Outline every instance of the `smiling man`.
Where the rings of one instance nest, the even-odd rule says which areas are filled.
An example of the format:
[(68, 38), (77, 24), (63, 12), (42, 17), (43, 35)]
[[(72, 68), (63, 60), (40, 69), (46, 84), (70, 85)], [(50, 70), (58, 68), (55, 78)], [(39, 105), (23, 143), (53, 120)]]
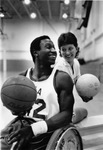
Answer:
[[(53, 132), (57, 129), (63, 127), (67, 125), (71, 122), (72, 118), (74, 102), (73, 91), (73, 82), (70, 76), (66, 73), (62, 71), (59, 71), (57, 67), (51, 68), (51, 65), (54, 65), (57, 54), (53, 43), (49, 37), (45, 35), (38, 37), (31, 42), (30, 48), (30, 52), (34, 63), (34, 67), (28, 69), (24, 72), (20, 74), (24, 76), (25, 76), (31, 80), (35, 84), (37, 92), (37, 98), (28, 115), (26, 113), (25, 118), (26, 116), (28, 117), (33, 119), (33, 122), (26, 126), (16, 127), (20, 125), (16, 122), (16, 126), (15, 128), (15, 123), (10, 125), (6, 127), (5, 131), (8, 131), (8, 128), (11, 129), (9, 133), (5, 132), (2, 133), (2, 140), (1, 144), (2, 150), (6, 148), (9, 150), (12, 146), (13, 148), (11, 149), (18, 150), (32, 150), (36, 149), (41, 150), (45, 150), (47, 144)], [(6, 133), (6, 137), (5, 139), (5, 135)]]

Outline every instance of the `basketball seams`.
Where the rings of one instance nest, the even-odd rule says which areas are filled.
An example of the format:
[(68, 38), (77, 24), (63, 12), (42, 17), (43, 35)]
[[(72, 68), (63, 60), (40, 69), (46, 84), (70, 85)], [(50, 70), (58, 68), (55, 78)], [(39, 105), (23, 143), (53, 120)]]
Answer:
[[(1, 90), (1, 94), (3, 94), (8, 97), (14, 99), (16, 98), (14, 97), (13, 96), (15, 95), (11, 96), (12, 95), (8, 94), (8, 92), (10, 92), (11, 91), (9, 91), (8, 90), (8, 87), (12, 88), (10, 90), (13, 91), (12, 90), (15, 88), (19, 90), (19, 85), (21, 84), (17, 84), (16, 84), (16, 87), (13, 88), (14, 87), (10, 85), (10, 86), (7, 86)], [(35, 97), (35, 92), (37, 91), (29, 86), (23, 86), (23, 85), (20, 87), (24, 88), (24, 87), (26, 88), (21, 90), (24, 91), (29, 92), (29, 96), (30, 95), (33, 97)], [(15, 99), (21, 101), (22, 100), (22, 96), (20, 99), (17, 98)], [(24, 93), (25, 99), (28, 101), (26, 98), (27, 98), (27, 94), (26, 96)], [(30, 97), (29, 102), (31, 102), (33, 101), (30, 101), (31, 97)], [(18, 85), (18, 89), (17, 87), (17, 85)], [(5, 95), (5, 92), (6, 92), (6, 93)], [(21, 94), (21, 91), (20, 92)], [(17, 92), (16, 91), (16, 93), (17, 93)], [(18, 93), (18, 95), (19, 95), (19, 94)], [(15, 86), (15, 85), (14, 85), (14, 86)], [(8, 91), (7, 92), (6, 91)]]
[[(17, 99), (7, 95), (3, 93), (0, 94), (3, 95), (9, 98), (14, 99), (18, 101), (22, 102), (20, 101), (22, 100), (21, 99)], [(25, 103), (25, 102), (29, 103), (27, 102), (34, 102), (29, 100), (27, 101), (28, 100), (25, 101), (21, 101), (23, 102)]]
[(37, 90), (31, 87), (31, 86), (20, 84), (9, 84), (11, 85), (6, 85), (2, 87), (1, 92), (3, 88), (4, 89), (8, 87), (11, 87), (12, 85), (17, 86), (15, 85), (20, 85), (24, 87), (29, 87), (29, 88), (34, 90), (35, 91)]

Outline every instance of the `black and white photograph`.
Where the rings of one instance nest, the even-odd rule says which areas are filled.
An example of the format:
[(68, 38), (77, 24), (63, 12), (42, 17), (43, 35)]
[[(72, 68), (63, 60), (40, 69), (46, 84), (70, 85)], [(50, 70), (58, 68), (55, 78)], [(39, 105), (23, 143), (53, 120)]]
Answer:
[(103, 0), (0, 0), (0, 150), (103, 150)]

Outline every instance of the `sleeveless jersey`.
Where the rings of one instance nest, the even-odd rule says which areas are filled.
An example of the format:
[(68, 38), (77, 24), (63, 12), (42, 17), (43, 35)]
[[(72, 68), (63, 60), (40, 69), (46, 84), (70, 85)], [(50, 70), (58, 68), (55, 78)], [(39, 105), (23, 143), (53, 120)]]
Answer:
[[(53, 70), (51, 74), (46, 80), (42, 81), (34, 81), (32, 80), (36, 87), (37, 93), (37, 98), (30, 112), (29, 117), (33, 117), (35, 121), (38, 121), (43, 119), (45, 120), (50, 118), (56, 114), (59, 113), (59, 106), (57, 94), (54, 88), (53, 82), (55, 71), (56, 73), (56, 69), (53, 69)], [(30, 80), (30, 70), (31, 70), (30, 68), (27, 72), (26, 77), (28, 77)]]
[(55, 64), (58, 69), (58, 70), (63, 71), (69, 74), (73, 81), (74, 84), (80, 75), (80, 66), (78, 61), (75, 57), (73, 65), (73, 70), (71, 67), (69, 63), (62, 57), (58, 58), (59, 59), (55, 62), (57, 63)]

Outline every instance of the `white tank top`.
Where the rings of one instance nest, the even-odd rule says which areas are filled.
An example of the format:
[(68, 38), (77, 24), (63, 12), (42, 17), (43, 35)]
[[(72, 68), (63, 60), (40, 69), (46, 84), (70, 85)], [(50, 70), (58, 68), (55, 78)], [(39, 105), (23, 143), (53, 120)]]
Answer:
[(69, 74), (73, 81), (74, 84), (80, 75), (80, 67), (79, 63), (77, 59), (74, 59), (73, 70), (72, 69), (70, 65), (63, 57), (59, 57), (56, 62), (55, 66), (57, 66), (55, 67), (59, 69), (57, 70), (63, 71)]
[[(50, 118), (58, 113), (59, 113), (60, 109), (59, 111), (59, 106), (57, 94), (54, 88), (53, 82), (55, 71), (56, 73), (56, 69), (54, 69), (51, 74), (46, 80), (37, 82), (38, 81), (33, 81), (34, 85), (35, 84), (37, 92), (37, 99), (34, 104), (30, 112), (29, 117), (33, 117), (35, 121), (38, 121), (43, 119), (45, 120)], [(30, 80), (30, 70), (31, 70), (30, 68), (27, 72), (26, 78), (27, 76)]]

